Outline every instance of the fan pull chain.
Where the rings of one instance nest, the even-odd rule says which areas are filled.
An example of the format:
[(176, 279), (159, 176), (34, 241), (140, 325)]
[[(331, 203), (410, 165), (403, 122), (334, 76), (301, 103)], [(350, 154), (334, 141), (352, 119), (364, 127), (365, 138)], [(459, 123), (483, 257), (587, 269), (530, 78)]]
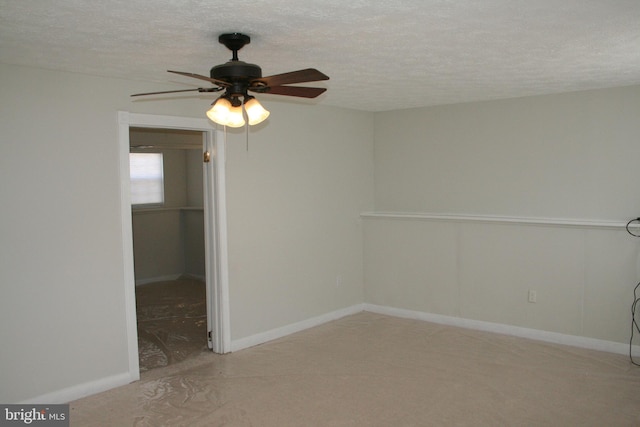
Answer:
[(245, 125), (246, 139), (246, 151), (249, 152), (249, 128), (248, 121)]
[(249, 119), (248, 114), (245, 108), (242, 109), (243, 116), (245, 120), (245, 125), (246, 145), (246, 151), (248, 154), (249, 150), (249, 123), (248, 125)]

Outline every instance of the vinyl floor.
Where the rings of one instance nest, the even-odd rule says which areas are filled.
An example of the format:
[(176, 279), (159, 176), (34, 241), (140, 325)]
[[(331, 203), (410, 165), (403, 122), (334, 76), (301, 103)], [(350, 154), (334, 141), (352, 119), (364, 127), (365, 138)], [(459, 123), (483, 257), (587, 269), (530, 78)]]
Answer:
[(165, 281), (136, 286), (136, 303), (140, 372), (166, 366), (183, 361), (207, 350), (206, 324), (207, 320), (206, 316), (205, 283), (199, 280), (187, 277), (182, 277), (176, 280)]

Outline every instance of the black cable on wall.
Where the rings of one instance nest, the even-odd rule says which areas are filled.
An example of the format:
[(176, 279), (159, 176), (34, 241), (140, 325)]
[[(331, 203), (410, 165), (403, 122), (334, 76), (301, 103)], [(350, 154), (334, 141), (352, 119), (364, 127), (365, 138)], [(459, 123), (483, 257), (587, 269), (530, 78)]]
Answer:
[[(637, 366), (640, 366), (640, 363), (635, 362), (633, 358), (632, 351), (632, 346), (634, 335), (636, 331), (640, 334), (640, 327), (635, 317), (636, 307), (637, 307), (640, 300), (637, 294), (638, 289), (640, 286), (640, 282), (634, 288), (634, 292), (633, 302), (631, 308), (632, 321), (631, 322), (631, 335), (629, 345), (629, 355), (631, 363)], [(629, 221), (626, 226), (626, 229), (629, 234), (635, 237), (640, 237), (640, 235), (632, 232), (630, 229), (631, 224), (635, 222), (640, 223), (640, 216), (639, 218), (635, 218)]]

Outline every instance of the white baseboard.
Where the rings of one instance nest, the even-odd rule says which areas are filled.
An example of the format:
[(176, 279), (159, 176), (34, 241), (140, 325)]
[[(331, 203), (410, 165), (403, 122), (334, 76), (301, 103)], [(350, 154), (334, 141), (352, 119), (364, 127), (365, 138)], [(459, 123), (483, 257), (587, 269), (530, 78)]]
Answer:
[(182, 274), (175, 274), (173, 275), (169, 275), (163, 276), (144, 279), (136, 279), (135, 282), (135, 286), (138, 286), (157, 282), (172, 281), (176, 280), (182, 276), (184, 275)]
[[(377, 305), (364, 303), (364, 311), (404, 318), (425, 321), (440, 324), (490, 332), (564, 345), (619, 354), (629, 355), (629, 344), (615, 342), (591, 338), (533, 329), (456, 317)], [(634, 345), (632, 348), (634, 356), (640, 357), (640, 346)]]
[(76, 385), (22, 401), (18, 404), (63, 404), (117, 387), (128, 384), (136, 380), (136, 378), (132, 378), (128, 372), (85, 383)]
[[(364, 303), (342, 309), (289, 325), (232, 341), (231, 346), (231, 352), (261, 344), (334, 320), (363, 311), (365, 311), (397, 317), (425, 321), (440, 324), (490, 332), (564, 345), (618, 354), (629, 355), (629, 344), (559, 333), (490, 322), (462, 318), (372, 304)], [(632, 349), (633, 355), (640, 358), (640, 346), (634, 345)]]
[[(236, 340), (231, 341), (231, 352), (237, 351), (264, 343), (344, 317), (364, 311), (397, 317), (423, 321), (531, 339), (540, 341), (620, 354), (628, 355), (630, 349), (628, 344), (514, 326), (410, 310), (364, 303), (358, 304), (288, 325)], [(133, 382), (140, 378), (134, 378), (129, 372), (116, 375), (77, 385), (18, 402), (20, 404), (30, 404), (45, 403), (52, 404), (65, 403), (98, 393)], [(634, 356), (640, 357), (640, 346), (634, 345), (632, 349)]]
[(274, 340), (294, 333), (307, 329), (350, 315), (358, 313), (363, 311), (363, 304), (358, 304), (348, 307), (285, 326), (235, 340), (231, 341), (231, 352), (237, 351)]

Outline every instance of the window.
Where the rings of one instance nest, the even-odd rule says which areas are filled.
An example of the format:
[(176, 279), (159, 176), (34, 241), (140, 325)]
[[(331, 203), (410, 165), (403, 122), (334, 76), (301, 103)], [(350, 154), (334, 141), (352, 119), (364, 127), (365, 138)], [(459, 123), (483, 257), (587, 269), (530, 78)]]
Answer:
[(162, 153), (130, 153), (131, 205), (160, 205), (164, 203), (163, 157)]

